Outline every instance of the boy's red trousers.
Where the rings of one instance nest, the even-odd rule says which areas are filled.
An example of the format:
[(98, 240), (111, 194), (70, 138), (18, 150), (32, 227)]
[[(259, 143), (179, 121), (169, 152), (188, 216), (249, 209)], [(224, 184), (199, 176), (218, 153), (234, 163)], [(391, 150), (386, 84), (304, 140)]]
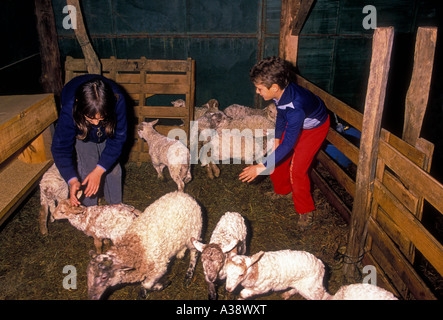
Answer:
[[(315, 206), (312, 198), (310, 181), (308, 171), (313, 159), (326, 137), (328, 132), (330, 123), (328, 117), (327, 121), (318, 128), (302, 130), (297, 141), (294, 146), (292, 151), (276, 166), (270, 177), (273, 184), (275, 193), (284, 195), (288, 194), (292, 191), (294, 206), (297, 213), (302, 214), (315, 210)], [(282, 138), (284, 140), (284, 133)]]

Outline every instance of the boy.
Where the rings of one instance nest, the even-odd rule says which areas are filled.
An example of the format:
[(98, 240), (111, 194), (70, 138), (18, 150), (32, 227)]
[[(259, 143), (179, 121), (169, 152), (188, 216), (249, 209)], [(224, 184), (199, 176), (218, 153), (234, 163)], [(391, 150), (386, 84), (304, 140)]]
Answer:
[(329, 126), (329, 117), (326, 107), (321, 99), (309, 91), (290, 81), (290, 64), (281, 58), (271, 57), (258, 62), (250, 71), (250, 78), (256, 88), (256, 93), (260, 95), (266, 100), (273, 99), (277, 107), (277, 117), (275, 131), (275, 141), (274, 150), (263, 163), (246, 167), (239, 176), (240, 180), (244, 182), (251, 182), (258, 174), (264, 174), (264, 170), (273, 171), (270, 176), (276, 194), (285, 195), (292, 191), (292, 195), (296, 212), (300, 215), (298, 225), (302, 230), (311, 226), (315, 208), (310, 189), (310, 182), (308, 171), (315, 155), (321, 146), (328, 132)]

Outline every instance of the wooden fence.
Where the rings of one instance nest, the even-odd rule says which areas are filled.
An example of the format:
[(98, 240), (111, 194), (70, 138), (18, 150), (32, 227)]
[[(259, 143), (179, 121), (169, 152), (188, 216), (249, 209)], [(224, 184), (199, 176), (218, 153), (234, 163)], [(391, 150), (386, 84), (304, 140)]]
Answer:
[[(443, 277), (443, 246), (421, 223), (424, 203), (429, 203), (439, 214), (443, 214), (443, 185), (429, 175), (433, 150), (433, 144), (419, 137), (424, 112), (426, 108), (437, 32), (436, 28), (420, 28), (417, 34), (413, 74), (407, 95), (405, 121), (402, 140), (380, 127), (393, 39), (393, 28), (380, 28), (375, 31), (373, 41), (373, 52), (364, 114), (362, 114), (300, 76), (297, 80), (300, 85), (310, 90), (323, 99), (329, 110), (351, 126), (362, 132), (361, 146), (357, 146), (331, 127), (326, 140), (333, 145), (357, 166), (356, 178), (350, 175), (323, 150), (317, 155), (318, 165), (312, 170), (311, 178), (350, 225), (350, 235), (345, 257), (345, 272), (352, 274), (358, 261), (376, 266), (379, 285), (387, 288), (401, 298), (430, 299), (436, 298), (415, 269), (414, 262), (417, 250), (438, 273)], [(331, 175), (340, 186), (341, 192), (337, 192), (337, 188), (328, 183)], [(343, 194), (352, 199), (352, 204), (344, 200)], [(323, 174), (325, 168), (328, 175)]]

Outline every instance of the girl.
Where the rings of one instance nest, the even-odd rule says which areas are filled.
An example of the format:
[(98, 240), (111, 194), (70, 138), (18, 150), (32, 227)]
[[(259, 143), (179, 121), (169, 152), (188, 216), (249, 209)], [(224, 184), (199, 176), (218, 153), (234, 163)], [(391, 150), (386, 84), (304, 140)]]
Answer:
[(122, 193), (121, 168), (118, 161), (123, 149), (127, 136), (126, 102), (124, 96), (116, 83), (102, 76), (87, 74), (75, 78), (68, 82), (62, 90), (61, 99), (61, 110), (57, 125), (55, 130), (51, 149), (54, 161), (62, 176), (70, 187), (70, 200), (72, 205), (77, 206), (81, 203), (76, 197), (77, 191), (84, 187), (84, 196), (83, 205), (90, 206), (98, 204), (96, 195), (103, 179), (104, 181), (104, 194), (106, 201), (110, 204), (118, 204), (122, 202)]
[(267, 157), (265, 162), (245, 168), (239, 177), (241, 181), (250, 182), (258, 175), (273, 170), (270, 176), (276, 194), (285, 195), (291, 192), (296, 212), (300, 214), (298, 224), (303, 230), (312, 224), (313, 212), (315, 208), (310, 191), (310, 183), (308, 171), (315, 155), (321, 146), (328, 132), (329, 126), (329, 117), (326, 107), (321, 99), (309, 91), (290, 81), (290, 66), (288, 62), (277, 57), (272, 57), (263, 60), (256, 64), (250, 71), (250, 78), (256, 88), (256, 93), (260, 95), (266, 100), (273, 99), (277, 107), (277, 115), (275, 131), (275, 140), (274, 151)]

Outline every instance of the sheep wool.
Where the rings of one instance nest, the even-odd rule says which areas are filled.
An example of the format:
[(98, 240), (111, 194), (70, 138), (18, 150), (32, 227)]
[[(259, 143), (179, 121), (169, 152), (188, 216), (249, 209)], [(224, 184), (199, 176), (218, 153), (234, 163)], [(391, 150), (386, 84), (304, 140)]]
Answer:
[(167, 271), (169, 263), (174, 257), (183, 258), (187, 249), (191, 252), (189, 265), (184, 282), (189, 283), (193, 275), (198, 256), (197, 251), (191, 244), (191, 238), (201, 239), (202, 221), (201, 208), (193, 198), (187, 194), (178, 191), (166, 194), (149, 206), (145, 210), (130, 226), (120, 241), (104, 254), (98, 255), (93, 255), (87, 269), (88, 279), (88, 294), (91, 299), (99, 299), (107, 288), (120, 284), (142, 282), (142, 294), (146, 293), (146, 290), (162, 290), (166, 284), (158, 282)]
[(337, 291), (335, 295), (330, 295), (326, 293), (324, 297), (325, 300), (398, 300), (392, 293), (386, 290), (371, 284), (366, 284), (363, 283), (359, 284), (354, 284), (343, 286)]

